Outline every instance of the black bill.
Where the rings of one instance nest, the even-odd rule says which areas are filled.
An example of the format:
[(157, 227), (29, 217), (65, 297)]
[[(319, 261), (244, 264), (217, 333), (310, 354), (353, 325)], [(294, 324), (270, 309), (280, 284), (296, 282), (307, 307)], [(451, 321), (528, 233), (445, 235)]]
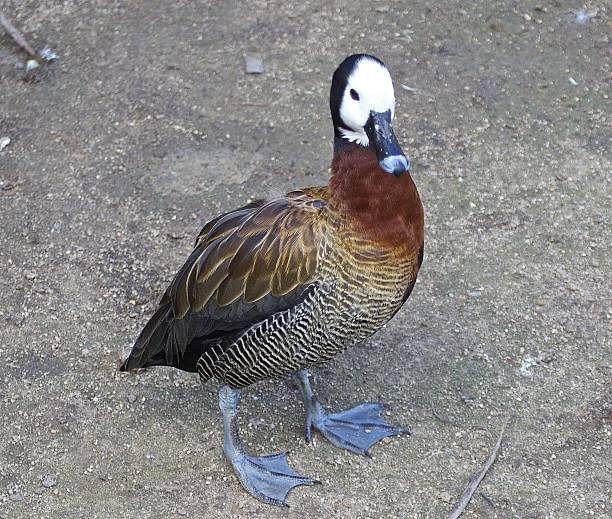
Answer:
[(396, 176), (400, 176), (409, 169), (409, 161), (402, 151), (397, 140), (392, 128), (391, 119), (391, 110), (384, 112), (370, 112), (370, 116), (364, 128), (370, 142), (370, 146), (375, 150), (381, 169)]

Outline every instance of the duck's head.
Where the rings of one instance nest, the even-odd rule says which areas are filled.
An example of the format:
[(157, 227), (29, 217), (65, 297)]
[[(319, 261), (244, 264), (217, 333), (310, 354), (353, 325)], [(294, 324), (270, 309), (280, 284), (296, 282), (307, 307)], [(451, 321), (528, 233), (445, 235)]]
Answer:
[(393, 85), (389, 72), (384, 63), (376, 57), (365, 54), (356, 54), (346, 58), (334, 72), (330, 96), (330, 104), (337, 146), (343, 142), (353, 142), (365, 147), (371, 147), (376, 153), (381, 169), (398, 177), (409, 169), (409, 161), (402, 151), (393, 131), (392, 124), (395, 108), (395, 101)]

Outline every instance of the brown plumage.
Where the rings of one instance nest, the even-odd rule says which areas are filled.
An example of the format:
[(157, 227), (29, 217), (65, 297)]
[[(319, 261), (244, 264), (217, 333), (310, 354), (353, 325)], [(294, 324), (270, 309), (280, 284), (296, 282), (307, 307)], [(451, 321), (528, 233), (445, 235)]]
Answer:
[(246, 454), (241, 444), (235, 420), (239, 389), (261, 380), (294, 374), (306, 408), (306, 437), (310, 438), (314, 427), (336, 446), (363, 454), (378, 440), (404, 431), (387, 423), (380, 414), (382, 405), (367, 403), (339, 413), (327, 413), (314, 395), (304, 368), (320, 364), (350, 346), (372, 335), (397, 313), (413, 289), (423, 257), (424, 219), (421, 201), (392, 128), (395, 103), (390, 75), (382, 62), (372, 56), (356, 55), (348, 57), (334, 73), (330, 101), (335, 137), (331, 177), (328, 186), (305, 188), (269, 201), (258, 201), (220, 216), (206, 224), (198, 236), (193, 251), (163, 295), (158, 308), (144, 328), (122, 366), (122, 370), (161, 365), (197, 372), (204, 383), (212, 377), (223, 383), (218, 400), (224, 419), (224, 451), (243, 486), (254, 496), (267, 503), (283, 505), (288, 491), (295, 486), (313, 484), (314, 480), (298, 475), (287, 463), (284, 455), (257, 457)]
[[(193, 251), (162, 297), (159, 308), (138, 338), (129, 357), (122, 366), (122, 370), (161, 364), (194, 371), (202, 340), (207, 337), (232, 336), (258, 320), (265, 319), (276, 311), (283, 310), (299, 298), (299, 288), (312, 282), (316, 268), (318, 244), (320, 237), (320, 207), (324, 202), (312, 197), (309, 190), (291, 192), (285, 197), (269, 201), (258, 201), (220, 216), (208, 223), (199, 234)], [(198, 344), (190, 344), (195, 339), (200, 339)]]
[[(348, 144), (334, 158), (329, 186), (301, 189), (276, 200), (255, 202), (220, 216), (207, 224), (199, 234), (194, 250), (177, 274), (162, 298), (160, 306), (137, 340), (130, 356), (122, 366), (123, 370), (162, 364), (195, 372), (199, 356), (215, 346), (222, 349), (255, 324), (300, 303), (308, 287), (329, 277), (328, 269), (319, 268), (330, 253), (322, 253), (322, 244), (334, 243), (334, 261), (354, 272), (365, 266), (375, 273), (387, 262), (404, 266), (409, 272), (397, 270), (397, 281), (403, 283), (405, 296), (398, 301), (388, 301), (398, 307), (388, 314), (393, 315), (412, 289), (422, 258), (423, 234), (423, 209), (414, 183), (408, 173), (398, 178), (381, 170), (375, 155), (370, 149)], [(350, 290), (351, 279), (342, 278), (341, 282)]]
[(424, 238), (424, 221), (423, 208), (415, 185), (409, 173), (405, 174), (398, 178), (381, 170), (375, 155), (372, 150), (355, 145), (348, 145), (335, 156), (332, 165), (332, 176), (327, 190), (333, 207), (336, 211), (346, 216), (354, 232), (381, 247), (391, 247), (397, 249), (398, 254), (413, 255), (422, 247)]

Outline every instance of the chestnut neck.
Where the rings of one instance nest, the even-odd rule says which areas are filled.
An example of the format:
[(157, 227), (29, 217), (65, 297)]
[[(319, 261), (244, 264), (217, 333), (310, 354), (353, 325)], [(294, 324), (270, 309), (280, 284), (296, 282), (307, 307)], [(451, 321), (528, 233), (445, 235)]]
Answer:
[(415, 185), (409, 173), (405, 173), (399, 178), (382, 170), (379, 166), (374, 150), (344, 141), (344, 143), (335, 142), (334, 157), (332, 163), (332, 173), (329, 185), (330, 201), (333, 207), (348, 217), (353, 227), (366, 238), (379, 244), (394, 247), (405, 245), (412, 251), (418, 250), (423, 240), (423, 208)]

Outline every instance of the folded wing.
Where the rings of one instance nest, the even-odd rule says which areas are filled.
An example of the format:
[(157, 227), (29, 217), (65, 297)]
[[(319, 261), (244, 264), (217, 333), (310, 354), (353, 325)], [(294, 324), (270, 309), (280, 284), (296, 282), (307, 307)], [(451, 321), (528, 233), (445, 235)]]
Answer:
[(324, 223), (325, 193), (320, 187), (290, 193), (285, 197), (267, 202), (258, 201), (223, 215), (206, 224), (197, 238), (195, 248), (166, 291), (157, 310), (137, 339), (128, 358), (120, 369), (125, 370), (154, 365), (168, 365), (195, 372), (198, 357), (210, 346), (222, 340), (232, 340), (253, 324), (299, 303), (308, 287), (316, 282), (317, 257)]

